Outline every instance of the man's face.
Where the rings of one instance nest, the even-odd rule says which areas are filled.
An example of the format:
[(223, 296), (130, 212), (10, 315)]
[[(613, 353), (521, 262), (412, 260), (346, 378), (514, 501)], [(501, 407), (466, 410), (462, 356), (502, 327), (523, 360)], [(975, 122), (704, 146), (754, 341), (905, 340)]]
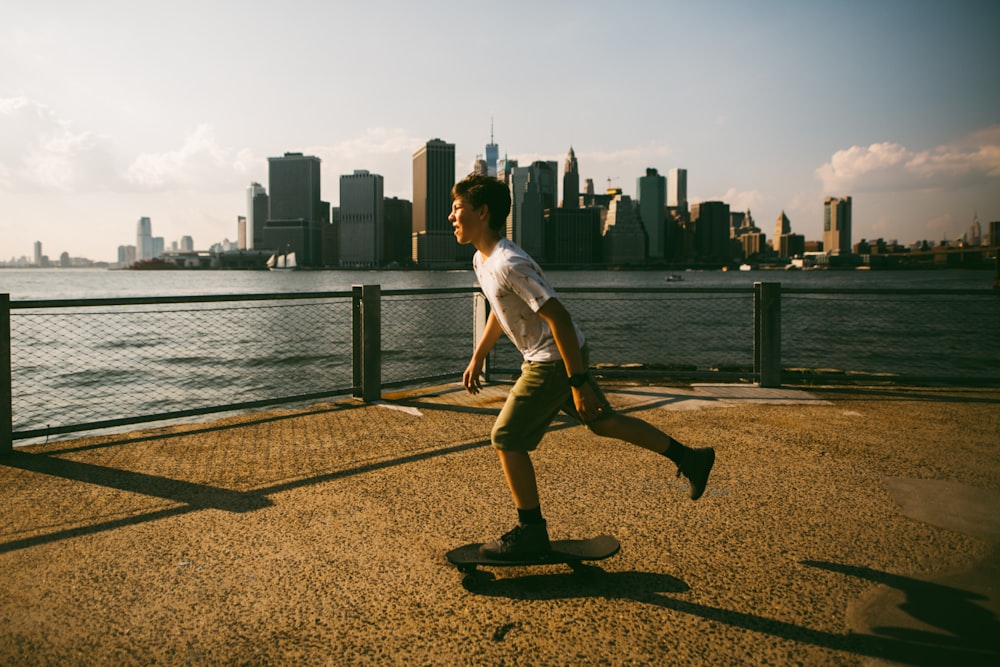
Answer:
[(476, 208), (468, 201), (460, 197), (453, 200), (452, 210), (448, 219), (452, 224), (457, 241), (461, 244), (473, 243), (484, 235), (488, 227), (489, 217), (487, 207), (483, 206)]

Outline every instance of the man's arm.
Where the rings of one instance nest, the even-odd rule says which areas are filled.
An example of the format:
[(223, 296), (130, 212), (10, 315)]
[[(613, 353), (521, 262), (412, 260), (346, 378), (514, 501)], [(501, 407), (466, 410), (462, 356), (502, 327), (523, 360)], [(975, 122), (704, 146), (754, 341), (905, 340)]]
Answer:
[[(557, 298), (549, 298), (537, 312), (549, 325), (569, 376), (584, 373), (588, 370), (584, 365), (578, 338), (570, 314)], [(596, 418), (600, 413), (601, 404), (589, 383), (584, 383), (581, 387), (572, 389), (575, 406), (581, 417), (586, 421)]]
[(502, 329), (494, 313), (490, 311), (482, 336), (477, 344), (470, 362), (463, 374), (463, 385), (469, 393), (475, 394), (479, 392), (482, 386), (481, 379), (487, 355), (494, 346), (502, 333)]

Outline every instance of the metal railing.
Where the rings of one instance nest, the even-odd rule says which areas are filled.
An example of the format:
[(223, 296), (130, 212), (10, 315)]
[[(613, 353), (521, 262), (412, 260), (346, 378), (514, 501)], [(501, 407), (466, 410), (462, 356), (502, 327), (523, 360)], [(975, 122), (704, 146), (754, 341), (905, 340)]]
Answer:
[[(460, 377), (487, 316), (486, 302), (475, 288), (386, 290), (372, 285), (336, 292), (38, 301), (14, 301), (0, 294), (0, 451), (10, 451), (15, 440), (235, 411), (349, 395), (368, 401), (378, 400), (384, 387), (415, 385)], [(792, 381), (893, 381), (897, 382), (1000, 384), (1000, 297), (996, 290), (837, 290), (783, 289), (777, 283), (758, 283), (752, 288), (562, 288), (559, 294), (588, 338), (593, 366), (603, 375), (656, 376), (688, 380), (753, 381), (769, 387)], [(521, 357), (504, 337), (487, 360), (488, 377), (497, 379), (518, 373)]]

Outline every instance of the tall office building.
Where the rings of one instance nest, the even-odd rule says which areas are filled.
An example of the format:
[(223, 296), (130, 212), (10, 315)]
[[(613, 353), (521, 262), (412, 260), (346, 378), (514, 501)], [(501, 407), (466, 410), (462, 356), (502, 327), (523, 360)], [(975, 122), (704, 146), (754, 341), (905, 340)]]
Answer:
[(647, 235), (648, 243), (648, 258), (652, 260), (662, 260), (665, 256), (665, 247), (666, 197), (667, 181), (665, 177), (661, 176), (655, 168), (646, 168), (646, 175), (637, 179), (636, 189), (638, 197), (639, 217)]
[(34, 266), (39, 267), (43, 265), (42, 256), (42, 244), (39, 240), (34, 243)]
[(772, 249), (780, 254), (781, 244), (781, 238), (785, 235), (791, 233), (791, 228), (790, 221), (783, 210), (782, 210), (775, 222), (774, 233), (772, 240)]
[(151, 220), (147, 217), (141, 217), (137, 224), (136, 247), (136, 261), (142, 261), (154, 258), (153, 245), (153, 239), (151, 229)]
[(695, 257), (698, 262), (713, 264), (727, 264), (732, 258), (730, 243), (730, 214), (729, 205), (715, 200), (692, 205), (690, 217), (694, 235), (693, 242)]
[(635, 207), (629, 196), (618, 194), (610, 201), (604, 225), (602, 246), (604, 263), (609, 266), (640, 265), (646, 261), (646, 237), (640, 222), (635, 214)]
[(455, 145), (436, 138), (429, 141), (413, 154), (413, 216), (412, 259), (419, 267), (449, 266), (471, 258), (473, 250), (461, 250), (455, 239), (452, 227), (448, 217), (451, 211), (451, 189), (455, 182)]
[(667, 180), (667, 206), (685, 209), (688, 209), (687, 190), (687, 170), (680, 168), (673, 168), (669, 170)]
[(384, 249), (384, 191), (383, 176), (376, 174), (372, 174), (366, 170), (355, 170), (353, 175), (341, 175), (340, 182), (339, 266), (343, 267), (360, 268), (377, 268), (382, 266)]
[(491, 132), (490, 143), (486, 145), (485, 150), (486, 174), (492, 177), (497, 177), (498, 173), (498, 164), (499, 154), (498, 145), (494, 142), (493, 121), (491, 117)]
[(320, 169), (321, 160), (317, 157), (306, 156), (301, 153), (286, 153), (281, 157), (268, 158), (269, 168), (269, 214), (264, 229), (264, 244), (266, 248), (282, 251), (295, 251), (298, 264), (308, 266), (322, 265), (322, 226), (329, 222), (329, 206), (321, 200)]
[(411, 253), (412, 237), (412, 202), (394, 197), (384, 199), (384, 214), (385, 218), (384, 231), (384, 247), (383, 256), (386, 266), (409, 266), (412, 261)]
[(268, 217), (269, 203), (265, 188), (257, 182), (252, 182), (247, 190), (246, 242), (246, 249), (264, 249), (264, 228)]
[(247, 250), (247, 221), (246, 216), (237, 216), (237, 249), (241, 251)]
[(824, 199), (823, 249), (826, 254), (847, 254), (852, 252), (851, 238), (852, 234), (852, 198), (848, 196), (844, 198), (828, 197)]
[(563, 193), (562, 208), (573, 209), (579, 208), (579, 204), (580, 186), (578, 162), (573, 148), (571, 146), (564, 164), (563, 187)]
[(556, 208), (557, 188), (556, 184), (557, 162), (535, 161), (530, 167), (514, 167), (511, 174), (510, 183), (512, 204), (507, 223), (507, 237), (519, 245), (530, 255), (540, 261), (545, 259), (544, 234), (544, 224), (546, 212)]

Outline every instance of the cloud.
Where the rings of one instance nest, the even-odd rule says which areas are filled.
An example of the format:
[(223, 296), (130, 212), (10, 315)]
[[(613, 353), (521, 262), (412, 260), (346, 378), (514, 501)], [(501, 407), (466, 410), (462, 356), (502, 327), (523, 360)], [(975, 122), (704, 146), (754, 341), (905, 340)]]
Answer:
[(214, 191), (243, 186), (259, 161), (248, 149), (236, 150), (220, 146), (213, 127), (207, 124), (201, 124), (186, 138), (180, 148), (162, 153), (150, 153), (139, 155), (127, 169), (124, 177), (126, 182), (140, 189), (161, 191), (180, 190)]
[(75, 130), (70, 122), (60, 118), (50, 107), (25, 97), (0, 98), (0, 189), (11, 191), (41, 191), (82, 192), (105, 188), (114, 178), (113, 145), (109, 138), (91, 132)]
[(972, 134), (959, 141), (939, 146), (931, 150), (913, 151), (899, 144), (884, 142), (837, 151), (829, 162), (816, 169), (816, 176), (822, 181), (825, 192), (887, 192), (917, 190), (933, 190), (981, 185), (995, 179), (1000, 179), (1000, 126), (995, 126)]
[(768, 196), (757, 190), (743, 191), (738, 191), (731, 187), (724, 195), (716, 197), (711, 197), (702, 201), (720, 201), (728, 203), (732, 212), (744, 212), (748, 210), (752, 211), (755, 208), (760, 208), (769, 203), (773, 198)]

